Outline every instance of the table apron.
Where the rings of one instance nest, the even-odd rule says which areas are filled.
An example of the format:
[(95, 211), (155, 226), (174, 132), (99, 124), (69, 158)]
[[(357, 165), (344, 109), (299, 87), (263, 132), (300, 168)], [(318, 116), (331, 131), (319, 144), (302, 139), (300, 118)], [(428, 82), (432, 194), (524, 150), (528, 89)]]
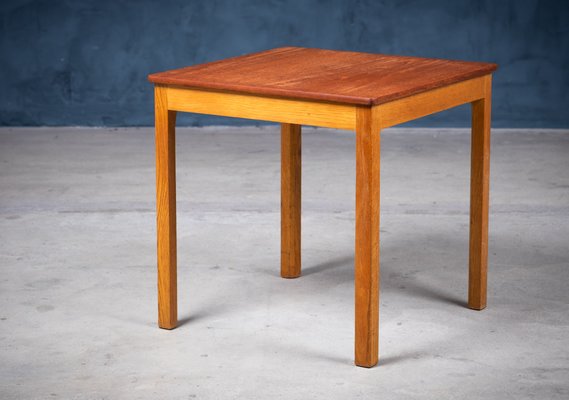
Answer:
[(439, 88), (438, 88), (375, 106), (378, 108), (376, 114), (380, 119), (379, 126), (383, 129), (455, 107), (461, 105), (469, 103), (485, 98), (489, 92), (488, 88), (491, 86), (491, 75), (487, 75)]
[(382, 129), (403, 123), (464, 104), (473, 102), (487, 97), (491, 83), (491, 74), (434, 89), (374, 106), (329, 103), (310, 100), (280, 98), (240, 93), (206, 90), (165, 85), (168, 110), (266, 121), (352, 130), (356, 130), (356, 109), (363, 107), (370, 107), (374, 109), (373, 116), (379, 119), (377, 126)]
[(275, 122), (353, 130), (355, 129), (355, 106), (306, 100), (288, 99), (238, 93), (213, 91), (169, 86), (167, 90), (168, 110), (259, 120)]

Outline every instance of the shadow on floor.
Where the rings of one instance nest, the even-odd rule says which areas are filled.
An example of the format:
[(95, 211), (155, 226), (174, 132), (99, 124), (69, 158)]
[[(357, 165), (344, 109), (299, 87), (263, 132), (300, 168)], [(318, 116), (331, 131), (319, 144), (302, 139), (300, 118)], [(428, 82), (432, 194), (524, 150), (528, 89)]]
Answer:
[[(451, 294), (446, 293), (440, 288), (431, 287), (423, 282), (415, 280), (405, 280), (405, 293), (417, 298), (431, 300), (437, 302), (460, 306), (461, 307), (468, 308), (466, 299), (467, 295), (466, 292), (463, 299)], [(394, 286), (391, 290), (398, 290)]]
[(325, 272), (343, 267), (352, 269), (352, 267), (354, 264), (354, 259), (353, 254), (349, 256), (340, 257), (321, 263), (303, 269), (301, 276), (307, 276), (318, 273)]
[[(464, 298), (445, 292), (443, 283), (440, 287), (433, 287), (416, 279), (406, 279), (404, 283), (405, 288), (403, 293), (415, 297), (458, 306), (467, 308), (466, 298), (467, 294), (465, 293)], [(353, 273), (354, 257), (351, 255), (337, 258), (312, 266), (303, 269), (300, 279), (314, 274), (334, 272), (333, 276), (328, 275), (326, 283), (330, 283), (330, 279), (337, 280), (337, 284), (353, 278)], [(395, 291), (400, 291), (397, 284), (390, 279), (383, 279), (380, 290), (384, 292)], [(397, 265), (392, 262), (384, 262), (381, 266), (385, 275), (391, 269), (399, 269)], [(465, 278), (467, 281), (468, 277), (465, 273)]]
[[(179, 317), (177, 328), (193, 322), (204, 320), (210, 318), (216, 318), (224, 314), (229, 313), (232, 309), (231, 304), (217, 303), (218, 304), (204, 302), (204, 306), (202, 308), (194, 309), (185, 312), (185, 316)], [(233, 308), (234, 312), (235, 310), (234, 306)]]

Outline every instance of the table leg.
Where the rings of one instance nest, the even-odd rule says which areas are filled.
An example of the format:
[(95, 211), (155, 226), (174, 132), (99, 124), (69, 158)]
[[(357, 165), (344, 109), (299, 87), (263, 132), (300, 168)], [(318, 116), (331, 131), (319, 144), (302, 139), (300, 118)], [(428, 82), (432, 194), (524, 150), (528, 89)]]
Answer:
[(157, 252), (158, 274), (158, 323), (160, 328), (169, 329), (175, 328), (177, 323), (177, 259), (176, 236), (176, 193), (175, 170), (175, 128), (176, 112), (167, 110), (166, 89), (157, 85), (155, 89), (155, 128), (156, 162), (157, 210)]
[(283, 123), (281, 126), (281, 276), (284, 278), (295, 278), (301, 275), (301, 125)]
[(488, 236), (489, 188), (490, 135), (491, 93), (491, 76), (486, 77), (485, 98), (472, 103), (472, 128), (471, 151), (471, 184), (470, 229), (469, 278), (468, 307), (480, 311), (486, 307), (487, 289)]
[(373, 110), (368, 107), (359, 107), (356, 116), (356, 229), (355, 252), (355, 364), (364, 367), (371, 367), (377, 364), (378, 360), (379, 326), (379, 262), (380, 250), (379, 246), (380, 198), (380, 131), (377, 118), (373, 118)]

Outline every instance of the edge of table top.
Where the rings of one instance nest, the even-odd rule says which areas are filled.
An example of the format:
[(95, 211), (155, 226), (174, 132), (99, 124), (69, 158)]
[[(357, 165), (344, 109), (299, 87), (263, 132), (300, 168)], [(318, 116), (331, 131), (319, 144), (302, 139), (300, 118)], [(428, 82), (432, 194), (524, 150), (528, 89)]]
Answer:
[[(186, 88), (240, 93), (285, 98), (311, 100), (353, 105), (365, 105), (369, 106), (383, 104), (395, 100), (460, 82), (476, 78), (490, 74), (496, 70), (499, 65), (492, 63), (474, 62), (407, 56), (394, 56), (382, 54), (366, 53), (357, 53), (362, 54), (393, 57), (395, 58), (439, 61), (453, 63), (469, 64), (478, 67), (464, 73), (455, 75), (435, 81), (378, 96), (359, 96), (291, 88), (283, 88), (272, 86), (260, 86), (256, 85), (221, 82), (216, 82), (212, 80), (206, 80), (202, 77), (193, 78), (188, 76), (180, 77), (179, 74), (190, 71), (195, 67), (205, 68), (219, 64), (238, 61), (272, 52), (306, 48), (290, 47), (282, 47), (219, 60), (161, 72), (149, 74), (148, 79), (152, 84), (168, 85)], [(323, 50), (338, 53), (354, 53), (356, 52)], [(320, 49), (305, 49), (309, 50), (322, 50)]]

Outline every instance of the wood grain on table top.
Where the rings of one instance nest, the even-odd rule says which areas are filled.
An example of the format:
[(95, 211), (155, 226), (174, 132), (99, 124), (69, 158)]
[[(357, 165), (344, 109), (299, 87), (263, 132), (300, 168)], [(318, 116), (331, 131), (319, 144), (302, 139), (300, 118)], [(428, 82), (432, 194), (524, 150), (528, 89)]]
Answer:
[(347, 104), (376, 105), (436, 88), (492, 73), (497, 68), (497, 64), (425, 58), (294, 47), (283, 47), (169, 71), (151, 74), (148, 78), (151, 83), (198, 88), (220, 90), (281, 97), (316, 100)]

